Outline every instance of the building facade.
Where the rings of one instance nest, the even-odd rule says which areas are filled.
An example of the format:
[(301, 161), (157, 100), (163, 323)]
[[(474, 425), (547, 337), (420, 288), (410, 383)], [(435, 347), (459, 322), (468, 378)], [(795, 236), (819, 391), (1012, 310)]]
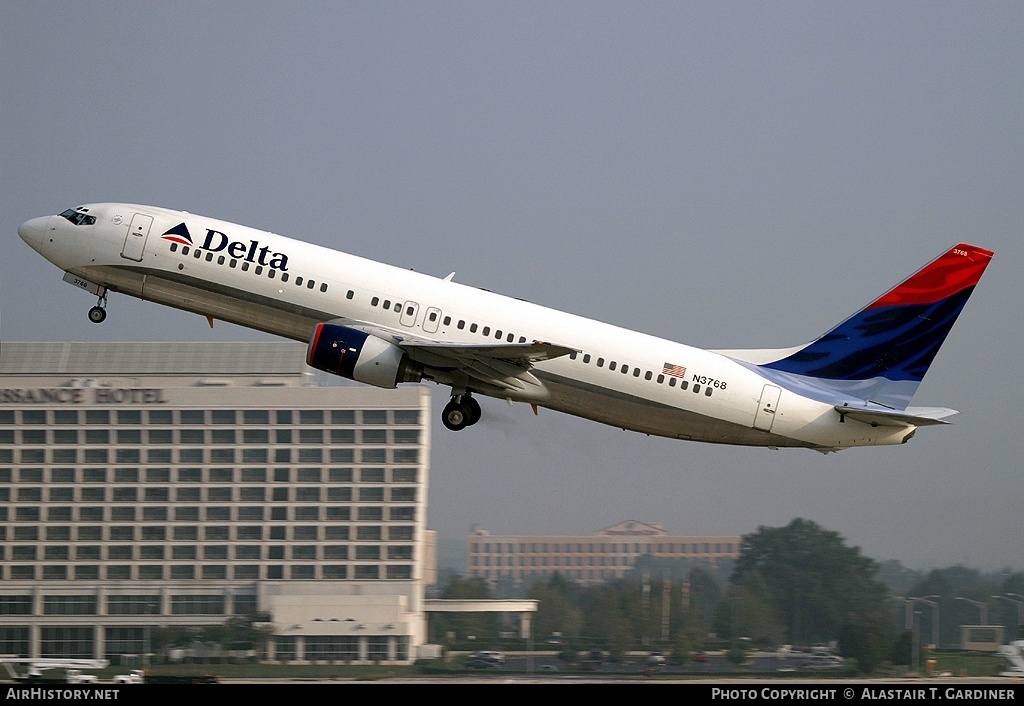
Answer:
[(433, 575), (433, 544), (425, 527), (429, 456), (429, 392), (423, 387), (383, 390), (361, 386), (320, 386), (304, 363), (305, 345), (290, 343), (181, 344), (177, 343), (3, 343), (0, 347), (0, 654), (40, 657), (120, 657), (152, 653), (155, 627), (197, 627), (222, 623), (234, 616), (259, 616), (275, 630), (267, 657), (285, 660), (411, 661), (425, 638), (422, 590)]
[(557, 573), (583, 585), (599, 583), (622, 577), (633, 568), (638, 558), (648, 555), (660, 559), (683, 559), (709, 562), (713, 566), (722, 560), (738, 558), (741, 539), (737, 536), (703, 537), (671, 536), (659, 523), (624, 521), (588, 536), (517, 536), (493, 535), (487, 530), (474, 528), (468, 539), (467, 576), (484, 578), (491, 583), (510, 582), (514, 585), (529, 584)]

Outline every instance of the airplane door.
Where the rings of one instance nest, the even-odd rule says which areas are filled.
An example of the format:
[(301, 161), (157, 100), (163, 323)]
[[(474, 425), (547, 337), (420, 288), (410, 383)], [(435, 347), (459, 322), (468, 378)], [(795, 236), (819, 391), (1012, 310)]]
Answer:
[(781, 389), (772, 385), (765, 385), (762, 392), (755, 417), (753, 427), (765, 431), (770, 431), (774, 421), (781, 393)]
[(405, 326), (410, 327), (414, 326), (417, 320), (418, 308), (417, 302), (407, 301), (403, 305), (400, 317), (400, 323)]
[(142, 214), (135, 214), (132, 219), (131, 223), (128, 230), (122, 251), (122, 257), (136, 261), (142, 261), (144, 249), (149, 232), (153, 222), (153, 217)]
[(435, 333), (438, 329), (439, 323), (441, 316), (441, 311), (435, 307), (431, 307), (426, 310), (424, 319), (422, 325), (425, 332), (430, 333)]

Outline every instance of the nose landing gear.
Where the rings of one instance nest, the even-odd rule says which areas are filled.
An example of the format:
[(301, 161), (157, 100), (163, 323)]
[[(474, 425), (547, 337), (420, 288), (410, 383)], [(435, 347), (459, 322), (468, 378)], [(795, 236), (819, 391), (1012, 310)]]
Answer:
[(91, 308), (88, 313), (88, 318), (93, 323), (101, 323), (105, 320), (106, 316), (105, 308), (107, 300), (107, 293), (105, 288), (100, 295), (97, 305)]
[(479, 404), (469, 393), (458, 395), (453, 395), (451, 400), (445, 407), (442, 413), (442, 424), (451, 431), (459, 431), (478, 422), (483, 414)]

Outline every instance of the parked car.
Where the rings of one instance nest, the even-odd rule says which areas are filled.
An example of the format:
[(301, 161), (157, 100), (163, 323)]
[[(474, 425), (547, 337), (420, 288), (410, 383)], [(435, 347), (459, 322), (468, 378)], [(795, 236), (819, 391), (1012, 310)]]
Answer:
[(79, 669), (68, 669), (65, 673), (65, 679), (68, 684), (97, 684), (97, 679), (96, 675), (82, 673)]
[(663, 653), (659, 651), (652, 651), (646, 659), (646, 664), (650, 666), (661, 666), (666, 663), (666, 659)]
[(469, 659), (477, 659), (491, 662), (495, 664), (501, 665), (505, 664), (506, 660), (505, 654), (503, 652), (491, 650), (486, 650), (473, 653), (469, 655)]
[(143, 670), (131, 670), (128, 674), (116, 675), (114, 678), (114, 683), (119, 684), (142, 684), (145, 680), (145, 676)]
[(821, 653), (814, 653), (805, 657), (800, 664), (801, 669), (819, 670), (840, 669), (843, 667), (843, 659), (838, 656)]

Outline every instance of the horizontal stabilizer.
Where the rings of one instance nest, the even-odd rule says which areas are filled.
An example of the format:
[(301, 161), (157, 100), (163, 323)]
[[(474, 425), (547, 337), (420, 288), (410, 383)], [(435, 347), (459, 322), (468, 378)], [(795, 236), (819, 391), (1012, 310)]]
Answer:
[(878, 406), (864, 407), (854, 407), (843, 405), (836, 405), (835, 409), (843, 416), (865, 423), (881, 426), (921, 426), (949, 424), (945, 419), (959, 413), (955, 410), (944, 408), (918, 408), (912, 407), (902, 411), (892, 410)]

